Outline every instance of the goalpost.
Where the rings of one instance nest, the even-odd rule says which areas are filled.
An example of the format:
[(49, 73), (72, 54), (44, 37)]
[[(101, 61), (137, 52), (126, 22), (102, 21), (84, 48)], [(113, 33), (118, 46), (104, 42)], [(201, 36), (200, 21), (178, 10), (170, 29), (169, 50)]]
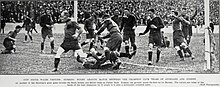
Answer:
[(78, 0), (74, 0), (74, 14), (73, 12), (74, 21), (78, 22), (77, 21), (78, 7), (77, 9), (78, 5)]
[(204, 10), (205, 14), (205, 58), (206, 64), (205, 62), (204, 70), (211, 70), (212, 65), (211, 67), (212, 64), (210, 63), (212, 63), (211, 58), (211, 48), (210, 43), (211, 45), (210, 41), (210, 38), (209, 31), (210, 33), (209, 28), (210, 22), (209, 17), (210, 19), (209, 14), (210, 10), (209, 5), (209, 0), (204, 0), (204, 5), (205, 9), (204, 7), (205, 12)]

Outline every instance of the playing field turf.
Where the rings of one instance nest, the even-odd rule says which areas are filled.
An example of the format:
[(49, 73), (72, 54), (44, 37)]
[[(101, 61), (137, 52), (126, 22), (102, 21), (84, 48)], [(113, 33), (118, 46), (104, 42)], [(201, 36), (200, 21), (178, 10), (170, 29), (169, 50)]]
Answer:
[[(138, 48), (137, 54), (130, 60), (126, 58), (121, 58), (122, 64), (120, 69), (116, 70), (104, 69), (106, 70), (94, 69), (84, 69), (81, 64), (77, 62), (75, 57), (72, 57), (72, 51), (69, 52), (63, 55), (59, 67), (59, 71), (55, 73), (50, 71), (53, 69), (54, 59), (53, 55), (49, 54), (50, 50), (49, 39), (46, 40), (45, 46), (45, 50), (46, 54), (40, 54), (40, 50), (41, 34), (33, 32), (33, 36), (34, 42), (32, 43), (23, 43), (24, 39), (24, 33), (20, 33), (16, 38), (17, 40), (16, 42), (17, 50), (15, 54), (0, 54), (0, 74), (98, 74), (102, 74), (111, 73), (109, 74), (118, 73), (122, 74), (127, 73), (219, 73), (219, 62), (215, 63), (213, 67), (214, 67), (214, 72), (209, 72), (203, 71), (205, 61), (204, 58), (204, 43), (203, 45), (204, 34), (200, 33), (193, 35), (190, 45), (190, 48), (194, 54), (195, 58), (194, 60), (190, 60), (192, 59), (187, 57), (185, 61), (179, 61), (180, 58), (177, 55), (174, 48), (173, 49), (172, 33), (165, 33), (165, 36), (167, 36), (171, 42), (170, 48), (162, 48), (162, 52), (161, 59), (158, 63), (156, 63), (152, 66), (148, 66), (147, 63), (148, 37), (148, 33), (144, 36), (136, 36), (136, 43)], [(54, 35), (55, 39), (55, 51), (62, 42), (64, 34), (60, 33), (56, 33), (56, 31)], [(216, 48), (217, 49), (215, 52), (218, 61), (219, 51), (219, 34), (215, 34)], [(1, 33), (0, 38), (0, 50), (4, 49), (2, 44), (3, 40), (6, 36), (6, 34), (2, 35)], [(85, 50), (83, 51), (88, 52), (88, 45), (82, 48)], [(83, 34), (81, 42), (85, 39), (85, 34)], [(123, 43), (121, 52), (124, 52), (124, 48)], [(154, 56), (154, 60), (156, 56), (154, 52), (153, 58)]]

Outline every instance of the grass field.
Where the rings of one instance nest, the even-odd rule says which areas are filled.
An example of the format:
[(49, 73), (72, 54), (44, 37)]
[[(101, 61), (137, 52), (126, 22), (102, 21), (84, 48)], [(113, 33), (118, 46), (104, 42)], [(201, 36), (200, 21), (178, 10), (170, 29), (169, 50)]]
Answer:
[[(219, 73), (219, 61), (214, 66), (214, 71), (212, 72), (203, 71), (205, 61), (204, 58), (204, 45), (202, 42), (204, 38), (204, 34), (194, 34), (194, 35), (190, 44), (190, 47), (196, 59), (194, 60), (190, 60), (192, 59), (187, 57), (185, 61), (179, 61), (180, 58), (176, 55), (175, 50), (173, 47), (172, 34), (166, 33), (165, 34), (171, 41), (171, 45), (169, 49), (162, 48), (162, 52), (161, 59), (159, 63), (155, 63), (152, 67), (147, 65), (147, 54), (148, 46), (147, 48), (148, 40), (148, 33), (146, 36), (136, 37), (136, 42), (138, 49), (136, 56), (131, 59), (121, 58), (122, 64), (120, 70), (111, 70), (107, 69), (103, 70), (97, 69), (84, 69), (81, 64), (77, 62), (75, 57), (71, 57), (72, 51), (69, 52), (61, 56), (65, 56), (61, 60), (59, 67), (59, 71), (55, 73), (51, 72), (53, 68), (54, 57), (49, 54), (50, 50), (49, 39), (46, 40), (45, 46), (45, 50), (46, 54), (40, 54), (40, 49), (41, 33), (33, 33), (34, 43), (23, 43), (24, 39), (24, 33), (19, 33), (17, 37), (16, 47), (17, 45), (17, 52), (14, 54), (0, 54), (0, 74), (101, 74), (111, 74), (115, 73), (120, 74), (129, 73)], [(62, 42), (64, 34), (59, 33), (54, 33), (55, 41), (55, 51)], [(219, 51), (219, 34), (215, 34), (215, 38), (217, 46), (216, 45), (217, 49), (215, 53), (218, 61)], [(4, 49), (2, 44), (3, 40), (6, 36), (1, 34), (0, 37), (0, 49)], [(87, 52), (89, 46), (85, 46), (83, 49)], [(81, 41), (85, 40), (85, 36), (83, 33), (82, 37), (83, 37)], [(122, 51), (124, 51), (124, 47), (122, 45)], [(156, 57), (155, 52), (153, 57)]]

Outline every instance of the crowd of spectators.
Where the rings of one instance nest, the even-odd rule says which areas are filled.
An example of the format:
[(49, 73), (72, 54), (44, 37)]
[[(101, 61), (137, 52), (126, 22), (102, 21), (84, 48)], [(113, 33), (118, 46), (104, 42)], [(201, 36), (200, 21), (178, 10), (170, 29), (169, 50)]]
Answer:
[[(98, 13), (96, 14), (101, 14), (102, 12), (106, 12), (110, 14), (111, 15), (113, 15), (114, 10), (117, 9), (121, 12), (121, 15), (123, 15), (123, 9), (126, 8), (130, 9), (131, 12), (137, 17), (139, 25), (140, 24), (144, 24), (147, 16), (147, 12), (146, 10), (150, 8), (153, 8), (157, 10), (157, 15), (159, 15), (165, 21), (169, 21), (169, 19), (168, 14), (169, 16), (171, 10), (179, 10), (184, 7), (188, 9), (188, 11), (189, 15), (193, 15), (195, 11), (196, 10), (200, 11), (194, 20), (196, 24), (200, 23), (204, 23), (204, 0), (78, 0), (78, 21), (82, 24), (87, 14)], [(70, 14), (72, 14), (74, 6), (73, 7), (74, 2), (72, 1), (48, 1), (42, 0), (44, 1), (2, 1), (1, 4), (1, 14), (6, 21), (7, 22), (11, 22), (15, 21), (18, 22), (22, 22), (24, 14), (25, 15), (27, 15), (32, 18), (33, 18), (38, 24), (40, 15), (43, 14), (44, 10), (46, 9), (50, 9), (53, 17), (54, 22), (59, 23), (59, 19), (60, 15), (63, 10), (69, 10)], [(210, 0), (210, 18), (214, 24), (218, 24), (219, 6), (218, 8), (219, 4), (218, 0)]]

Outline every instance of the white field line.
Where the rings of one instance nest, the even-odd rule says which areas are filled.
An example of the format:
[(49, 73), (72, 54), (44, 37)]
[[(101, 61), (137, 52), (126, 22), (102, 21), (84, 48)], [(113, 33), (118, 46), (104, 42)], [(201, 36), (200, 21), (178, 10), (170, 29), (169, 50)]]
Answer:
[(122, 62), (126, 64), (139, 66), (144, 67), (156, 68), (163, 69), (168, 69), (177, 70), (181, 70), (192, 71), (194, 70), (181, 68), (173, 67), (167, 67), (157, 66), (144, 64), (137, 64), (129, 62)]

